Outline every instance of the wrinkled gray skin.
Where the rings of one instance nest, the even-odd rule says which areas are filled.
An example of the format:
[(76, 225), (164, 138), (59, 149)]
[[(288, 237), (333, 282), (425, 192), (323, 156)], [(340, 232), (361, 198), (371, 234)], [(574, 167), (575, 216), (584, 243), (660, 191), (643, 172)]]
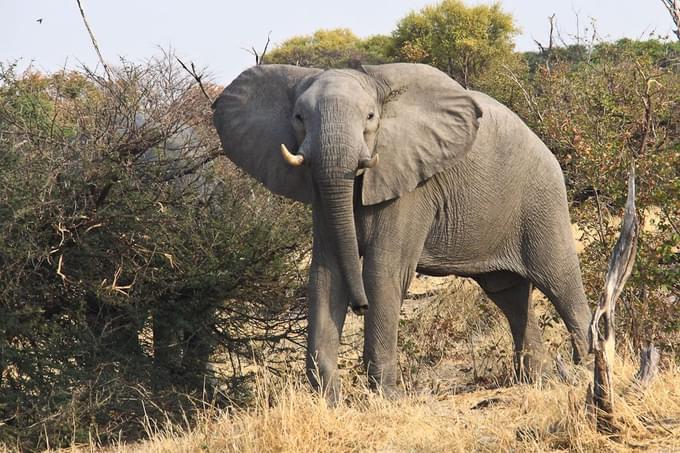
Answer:
[[(281, 65), (256, 66), (243, 72), (214, 103), (214, 121), (227, 156), (276, 193), (312, 204), (314, 240), (309, 286), (308, 377), (332, 398), (338, 396), (337, 351), (348, 305), (357, 313), (365, 313), (364, 361), (371, 381), (389, 392), (394, 389), (397, 377), (397, 329), (401, 303), (415, 271), (434, 276), (456, 275), (474, 278), (507, 317), (514, 340), (518, 374), (528, 377), (539, 373), (545, 362), (540, 334), (531, 305), (531, 288), (537, 287), (551, 300), (572, 335), (574, 361), (579, 362), (587, 352), (587, 335), (590, 318), (571, 231), (562, 171), (553, 155), (516, 115), (485, 94), (466, 90), (438, 70), (425, 65), (391, 64), (354, 70), (321, 70)], [(304, 155), (304, 166), (290, 167), (279, 154), (282, 142), (292, 153)], [(379, 164), (356, 177), (360, 160), (379, 154)]]

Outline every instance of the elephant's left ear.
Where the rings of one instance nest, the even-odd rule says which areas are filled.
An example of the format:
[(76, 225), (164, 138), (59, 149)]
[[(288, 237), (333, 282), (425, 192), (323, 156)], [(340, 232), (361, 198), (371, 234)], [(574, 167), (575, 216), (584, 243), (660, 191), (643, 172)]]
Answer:
[(475, 139), (482, 111), (464, 88), (441, 71), (426, 65), (398, 63), (365, 67), (364, 71), (375, 78), (387, 88), (376, 143), (376, 151), (380, 156), (378, 165), (364, 172), (362, 200), (364, 205), (370, 205), (395, 198), (414, 189), (422, 182), (452, 165), (469, 151)]

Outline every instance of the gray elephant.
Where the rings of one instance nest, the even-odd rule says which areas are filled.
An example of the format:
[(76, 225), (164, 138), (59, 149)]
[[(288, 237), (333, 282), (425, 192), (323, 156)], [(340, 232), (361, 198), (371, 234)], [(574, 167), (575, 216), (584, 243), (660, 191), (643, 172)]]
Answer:
[(443, 73), (427, 65), (403, 64), (364, 66), (359, 70), (322, 70), (284, 65), (261, 65), (246, 70), (228, 86), (214, 104), (214, 122), (227, 156), (275, 193), (312, 205), (314, 242), (308, 289), (309, 311), (307, 366), (309, 379), (332, 397), (338, 395), (337, 352), (348, 305), (358, 314), (365, 314), (364, 363), (372, 383), (393, 391), (397, 377), (397, 329), (401, 303), (415, 271), (434, 276), (456, 275), (473, 278), (508, 318), (513, 337), (517, 372), (523, 377), (537, 373), (543, 365), (543, 347), (530, 299), (534, 285), (551, 300), (572, 336), (574, 362), (579, 362), (587, 352), (588, 325), (591, 317), (583, 287), (571, 229), (564, 182), (559, 163), (538, 137), (511, 111), (483, 93), (466, 90)]

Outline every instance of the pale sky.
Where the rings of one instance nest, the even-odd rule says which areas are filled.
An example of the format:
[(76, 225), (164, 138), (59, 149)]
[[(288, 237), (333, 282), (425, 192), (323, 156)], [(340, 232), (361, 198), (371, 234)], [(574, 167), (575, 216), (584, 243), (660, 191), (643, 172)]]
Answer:
[[(436, 1), (430, 0), (227, 0), (81, 0), (107, 63), (115, 63), (120, 55), (137, 62), (159, 53), (158, 48), (172, 46), (183, 59), (195, 62), (198, 67), (207, 67), (215, 82), (225, 85), (243, 70), (254, 63), (254, 58), (242, 48), (262, 47), (270, 30), (273, 43), (279, 43), (294, 35), (309, 34), (320, 28), (347, 27), (361, 37), (392, 32), (398, 20), (409, 12)], [(55, 71), (65, 66), (71, 68), (83, 63), (93, 67), (98, 61), (81, 19), (75, 0), (0, 0), (0, 62), (21, 59), (21, 68), (30, 64), (43, 71)], [(650, 32), (673, 37), (671, 31), (674, 27), (668, 13), (660, 0), (501, 0), (503, 9), (512, 14), (522, 30), (516, 41), (517, 50), (536, 50), (534, 38), (546, 44), (548, 32), (547, 16), (556, 13), (559, 31), (565, 40), (576, 34), (577, 13), (582, 31), (595, 17), (598, 34), (608, 40), (626, 37), (637, 39), (647, 37)], [(467, 0), (467, 4), (492, 3), (487, 0)]]

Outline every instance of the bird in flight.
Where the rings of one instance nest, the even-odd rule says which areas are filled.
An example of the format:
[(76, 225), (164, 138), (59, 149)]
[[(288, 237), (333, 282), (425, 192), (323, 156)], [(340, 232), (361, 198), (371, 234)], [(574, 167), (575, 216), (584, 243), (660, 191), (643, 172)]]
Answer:
[(42, 24), (43, 20), (43, 18), (40, 18), (35, 21), (38, 22), (40, 24)]

